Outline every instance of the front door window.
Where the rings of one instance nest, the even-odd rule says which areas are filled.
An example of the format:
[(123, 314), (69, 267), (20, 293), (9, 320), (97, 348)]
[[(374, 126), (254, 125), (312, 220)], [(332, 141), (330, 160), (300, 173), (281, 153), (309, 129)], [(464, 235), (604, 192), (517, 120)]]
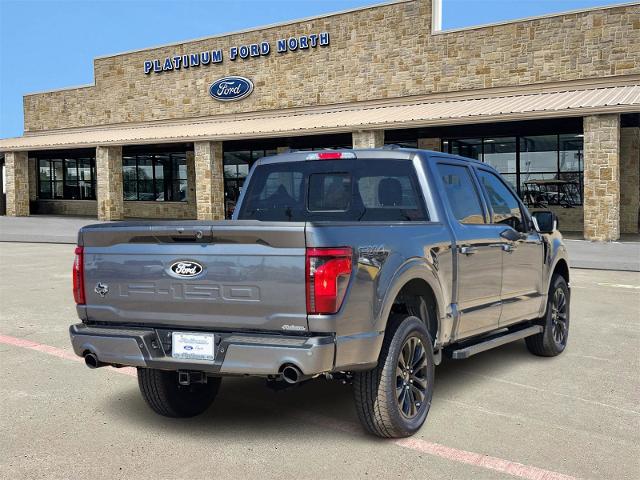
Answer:
[(492, 210), (492, 223), (507, 225), (520, 232), (524, 232), (527, 230), (520, 206), (519, 202), (498, 176), (485, 170), (478, 170), (480, 180)]

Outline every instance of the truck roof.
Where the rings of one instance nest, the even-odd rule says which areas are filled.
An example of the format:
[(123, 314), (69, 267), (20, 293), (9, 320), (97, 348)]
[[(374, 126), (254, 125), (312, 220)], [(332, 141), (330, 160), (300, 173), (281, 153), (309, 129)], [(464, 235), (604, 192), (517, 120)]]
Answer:
[(387, 146), (380, 148), (354, 149), (331, 149), (312, 151), (303, 151), (287, 152), (262, 158), (258, 160), (257, 164), (266, 164), (288, 162), (297, 162), (307, 160), (310, 155), (322, 153), (346, 153), (353, 154), (356, 159), (360, 158), (365, 159), (380, 159), (411, 160), (417, 155), (424, 159), (429, 160), (434, 157), (455, 159), (460, 161), (483, 164), (480, 161), (473, 159), (452, 154), (422, 149)]

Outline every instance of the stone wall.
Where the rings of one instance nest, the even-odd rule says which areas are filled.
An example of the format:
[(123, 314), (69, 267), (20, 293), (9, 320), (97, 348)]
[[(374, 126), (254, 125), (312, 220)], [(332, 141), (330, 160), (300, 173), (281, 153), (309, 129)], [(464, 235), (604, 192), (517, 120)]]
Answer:
[(96, 150), (96, 178), (98, 210), (98, 219), (107, 221), (112, 220), (120, 220), (124, 217), (123, 184), (122, 155), (122, 147), (107, 147), (99, 146)]
[(196, 207), (195, 203), (183, 202), (165, 202), (143, 201), (124, 201), (124, 217), (129, 218), (146, 218), (169, 219), (196, 219)]
[[(30, 95), (24, 97), (25, 131), (32, 131), (159, 120), (205, 117), (222, 114), (332, 104), (493, 87), (518, 86), (579, 79), (600, 79), (610, 76), (640, 73), (640, 10), (637, 5), (621, 6), (464, 30), (431, 34), (431, 0), (412, 0), (263, 29), (97, 59), (94, 63), (95, 86)], [(225, 57), (223, 63), (145, 75), (143, 67), (144, 61), (221, 48)], [(225, 75), (241, 75), (252, 79), (256, 88), (250, 96), (239, 102), (218, 102), (209, 96), (208, 87), (213, 81)], [(323, 32), (330, 32), (331, 45), (279, 54), (274, 50), (277, 39)], [(230, 61), (228, 48), (269, 40), (273, 51), (267, 56)]]
[(358, 148), (380, 148), (384, 146), (384, 130), (369, 130), (367, 131), (361, 131), (353, 132), (352, 137), (352, 147), (357, 149)]
[(640, 202), (640, 127), (634, 127), (632, 128), (622, 128), (620, 136), (620, 223), (621, 233), (638, 233), (640, 220), (639, 216)]
[(417, 147), (420, 149), (423, 149), (435, 151), (441, 151), (442, 144), (440, 138), (418, 138), (418, 143)]
[(27, 152), (7, 152), (5, 155), (6, 195), (6, 215), (11, 216), (28, 216), (30, 212), (29, 203), (29, 178), (28, 157)]
[(584, 116), (584, 233), (585, 239), (603, 241), (618, 240), (620, 231), (620, 116), (615, 114)]
[(558, 216), (559, 230), (562, 232), (577, 232), (582, 233), (584, 226), (584, 209), (580, 206), (572, 208), (565, 208), (560, 206), (553, 205), (539, 209), (535, 208), (531, 211), (542, 210), (549, 210), (554, 212)]
[(43, 200), (41, 199), (34, 202), (34, 214), (65, 215), (78, 216), (97, 217), (97, 202), (94, 200)]
[(38, 161), (34, 158), (28, 158), (29, 180), (29, 197), (30, 201), (35, 201), (38, 195), (37, 188), (37, 181), (39, 173), (36, 163)]
[(195, 172), (197, 220), (221, 220), (225, 218), (224, 207), (223, 155), (223, 147), (222, 142), (194, 142), (195, 162)]
[[(196, 219), (196, 207), (194, 202), (169, 202), (137, 201), (124, 201), (123, 206), (123, 218), (191, 219)], [(97, 201), (87, 200), (38, 200), (35, 204), (35, 211), (31, 213), (41, 214), (62, 215), (82, 216), (97, 217)]]

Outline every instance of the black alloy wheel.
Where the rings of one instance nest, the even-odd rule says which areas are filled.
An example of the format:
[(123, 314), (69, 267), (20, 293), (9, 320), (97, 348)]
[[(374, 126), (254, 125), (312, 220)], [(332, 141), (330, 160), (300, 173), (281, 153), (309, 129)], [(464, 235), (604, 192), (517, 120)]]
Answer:
[(568, 304), (566, 295), (561, 287), (557, 287), (553, 295), (553, 298), (550, 305), (551, 311), (552, 332), (554, 340), (558, 346), (563, 346), (566, 342), (568, 334), (568, 317), (567, 308)]
[(420, 338), (416, 336), (411, 336), (405, 341), (398, 358), (398, 363), (396, 369), (396, 393), (398, 406), (402, 414), (408, 418), (413, 418), (417, 416), (423, 403), (427, 395), (428, 382), (427, 373), (428, 364), (426, 351)]
[(570, 292), (566, 281), (562, 276), (555, 274), (552, 279), (547, 298), (547, 306), (545, 316), (537, 320), (537, 323), (543, 326), (543, 330), (541, 333), (525, 338), (527, 347), (531, 353), (540, 356), (550, 357), (555, 356), (563, 352), (567, 345), (569, 333), (570, 317)]
[(362, 424), (369, 432), (379, 437), (392, 438), (406, 437), (412, 435), (420, 429), (426, 420), (431, 405), (435, 373), (433, 342), (425, 323), (420, 318), (404, 314), (393, 314), (389, 319), (377, 366), (371, 370), (354, 372), (353, 386), (357, 413)]

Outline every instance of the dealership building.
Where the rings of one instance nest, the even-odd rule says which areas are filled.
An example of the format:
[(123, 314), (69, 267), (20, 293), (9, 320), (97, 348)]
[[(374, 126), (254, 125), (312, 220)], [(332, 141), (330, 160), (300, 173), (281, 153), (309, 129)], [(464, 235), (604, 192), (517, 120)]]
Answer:
[(479, 159), (496, 167), (532, 209), (551, 209), (558, 214), (562, 231), (583, 232), (586, 239), (607, 241), (638, 232), (640, 195), (640, 2), (452, 30), (441, 29), (441, 0), (403, 0), (232, 33), (97, 58), (94, 62), (95, 84), (24, 96), (24, 136), (0, 140), (0, 160), (4, 165), (5, 212), (13, 216), (41, 214), (92, 216), (105, 221), (132, 218), (219, 220), (230, 214), (253, 161), (263, 156), (290, 150), (379, 147), (389, 144), (443, 151)]

